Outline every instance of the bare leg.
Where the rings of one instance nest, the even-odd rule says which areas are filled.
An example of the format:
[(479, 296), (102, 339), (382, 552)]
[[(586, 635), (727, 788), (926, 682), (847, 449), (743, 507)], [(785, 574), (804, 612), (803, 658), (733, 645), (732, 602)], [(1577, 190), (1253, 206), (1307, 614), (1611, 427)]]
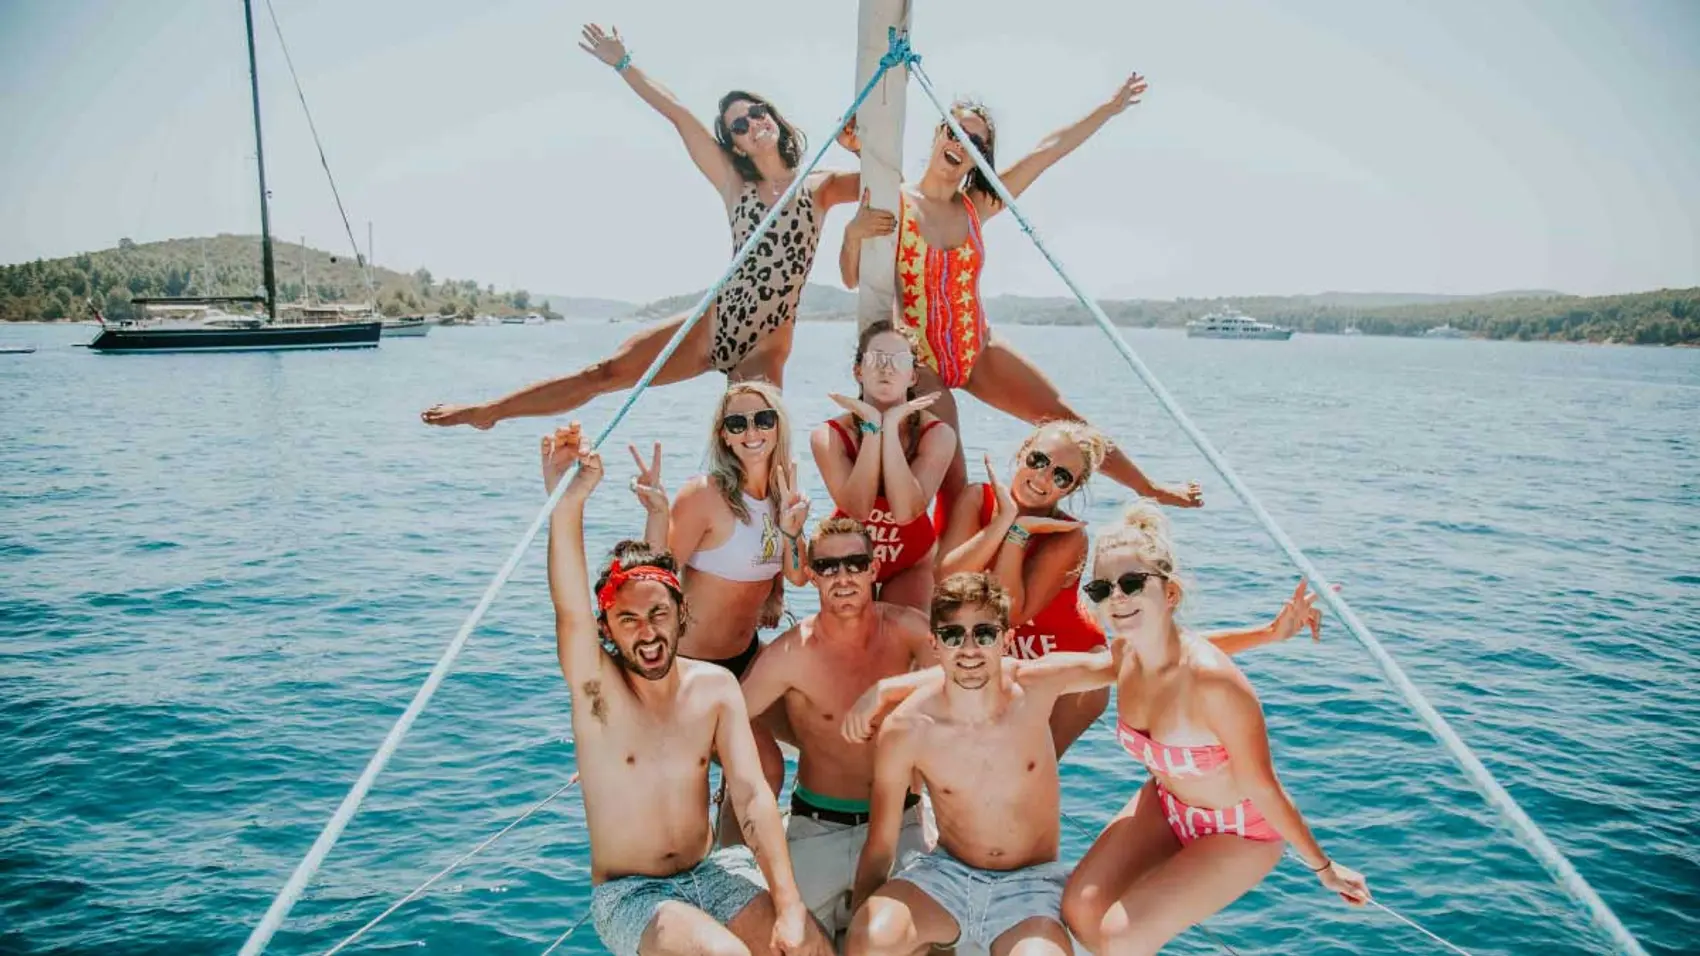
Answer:
[(1055, 918), (1032, 917), (1017, 924), (998, 936), (991, 945), (989, 956), (1072, 956), (1074, 950), (1067, 931)]
[(783, 391), (784, 369), (792, 349), (796, 325), (795, 319), (768, 334), (729, 372), (729, 382), (735, 382), (756, 380), (769, 382)]
[[(641, 937), (638, 948), (641, 956), (749, 956), (753, 951), (766, 952), (765, 940), (761, 950), (756, 950), (737, 933), (736, 923), (768, 896), (764, 894), (738, 914), (729, 926), (723, 926), (700, 909), (673, 900), (662, 904)], [(771, 901), (767, 902), (767, 921), (770, 928), (773, 920)]]
[(1053, 739), (1059, 760), (1067, 750), (1105, 711), (1111, 694), (1108, 688), (1060, 696), (1054, 705), (1050, 720)]
[(1106, 956), (1141, 956), (1158, 953), (1162, 946), (1181, 932), (1220, 911), (1259, 884), (1280, 860), (1285, 844), (1279, 841), (1254, 841), (1227, 834), (1217, 834), (1197, 840), (1151, 870), (1113, 903), (1103, 917), (1100, 953)]
[[(687, 318), (681, 315), (642, 330), (629, 337), (607, 358), (589, 365), (568, 376), (536, 383), (492, 402), (466, 405), (436, 405), (422, 413), (423, 422), (434, 425), (470, 424), (483, 430), (509, 418), (559, 414), (573, 410), (603, 394), (633, 387)], [(692, 328), (651, 384), (666, 385), (694, 378), (710, 370), (708, 341), (715, 315), (713, 306)]]
[(857, 911), (852, 922), (847, 943), (847, 956), (908, 956), (925, 951), (929, 946), (952, 943), (959, 936), (959, 928), (954, 918), (929, 896), (913, 884), (903, 880), (891, 880), (875, 892)]
[(930, 552), (924, 559), (895, 575), (879, 588), (878, 598), (881, 602), (899, 605), (925, 611), (929, 608), (934, 585), (934, 553)]
[(1147, 782), (1106, 827), (1076, 867), (1065, 888), (1061, 914), (1070, 931), (1090, 951), (1101, 952), (1101, 926), (1106, 912), (1145, 874), (1180, 850), (1180, 845), (1167, 824), (1162, 806), (1153, 783)]
[[(982, 352), (974, 367), (967, 389), (976, 398), (1034, 426), (1053, 420), (1082, 420), (1082, 416), (1063, 399), (1054, 384), (1025, 357), (994, 336)], [(1165, 504), (1183, 504), (1186, 494), (1156, 486), (1117, 446), (1107, 456), (1101, 468), (1103, 474), (1143, 496), (1154, 498)]]

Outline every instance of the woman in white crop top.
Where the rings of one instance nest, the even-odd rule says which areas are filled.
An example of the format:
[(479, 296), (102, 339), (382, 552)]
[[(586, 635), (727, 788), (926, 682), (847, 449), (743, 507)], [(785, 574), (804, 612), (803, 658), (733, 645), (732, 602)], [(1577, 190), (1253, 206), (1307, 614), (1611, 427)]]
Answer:
[[(743, 382), (728, 386), (714, 415), (707, 473), (688, 480), (671, 505), (665, 544), (682, 568), (690, 621), (680, 640), (679, 654), (690, 658), (718, 662), (740, 676), (761, 648), (757, 634), (765, 609), (783, 606), (783, 577), (800, 586), (807, 583), (800, 543), (809, 503), (795, 487), (795, 465), (790, 456), (790, 426), (778, 390), (764, 382)], [(653, 494), (644, 497), (652, 511), (665, 503)], [(659, 534), (660, 522), (651, 522), (651, 544)], [(639, 481), (654, 485), (660, 483), (647, 472)]]

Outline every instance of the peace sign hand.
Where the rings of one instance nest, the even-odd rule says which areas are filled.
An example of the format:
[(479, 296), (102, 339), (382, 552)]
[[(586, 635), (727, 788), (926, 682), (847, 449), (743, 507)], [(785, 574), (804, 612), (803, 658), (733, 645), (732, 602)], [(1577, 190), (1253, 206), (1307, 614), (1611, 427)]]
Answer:
[(590, 23), (583, 26), (580, 48), (591, 54), (610, 67), (615, 66), (627, 55), (627, 49), (616, 27), (611, 28), (610, 32), (605, 32), (598, 24)]
[(774, 484), (780, 507), (779, 522), (781, 530), (786, 534), (794, 538), (801, 535), (810, 509), (810, 501), (794, 484), (794, 477), (798, 464), (794, 461), (787, 467), (775, 467), (774, 472)]
[(638, 469), (638, 473), (631, 481), (630, 488), (649, 514), (659, 514), (669, 512), (669, 503), (661, 472), (661, 444), (653, 442), (652, 460), (647, 466), (635, 445), (628, 445), (628, 449)]
[(1129, 106), (1140, 102), (1140, 98), (1147, 90), (1146, 79), (1135, 71), (1128, 77), (1111, 98), (1108, 104), (1111, 115), (1116, 115), (1123, 111)]

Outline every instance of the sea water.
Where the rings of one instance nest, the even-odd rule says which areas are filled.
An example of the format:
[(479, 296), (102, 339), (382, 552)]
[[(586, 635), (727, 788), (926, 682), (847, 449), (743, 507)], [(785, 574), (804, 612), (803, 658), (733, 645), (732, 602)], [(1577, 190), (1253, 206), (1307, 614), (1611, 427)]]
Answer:
[[(484, 431), (427, 429), (417, 416), (429, 403), (489, 397), (602, 356), (635, 326), (571, 321), (542, 327), (450, 328), (356, 352), (108, 357), (69, 347), (93, 334), (84, 327), (5, 327), (6, 341), (40, 345), (35, 355), (0, 357), (0, 952), (232, 953), (259, 918), (542, 503), (536, 419)], [(1284, 343), (1189, 340), (1178, 333), (1133, 331), (1128, 337), (1294, 538), (1315, 559), (1457, 730), (1651, 951), (1700, 950), (1700, 506), (1700, 352), (1677, 350), (1303, 336)], [(1263, 699), (1280, 776), (1329, 853), (1364, 872), (1381, 900), (1474, 953), (1598, 953), (1608, 945), (1497, 818), (1342, 627), (1330, 620), (1319, 645), (1301, 638), (1239, 658)], [(532, 548), (278, 937), (273, 953), (320, 952), (568, 779), (574, 758), (539, 547)], [(1172, 514), (1195, 627), (1265, 622), (1292, 589), (1296, 572), (1093, 328), (1003, 329), (1159, 481), (1202, 480), (1208, 507)], [(581, 803), (571, 791), (383, 924), (356, 952), (536, 953), (584, 915), (590, 891)], [(1291, 861), (1207, 926), (1240, 954), (1427, 953), (1436, 946), (1380, 912), (1348, 909)], [(719, 382), (706, 379), (645, 394), (607, 448), (608, 476), (591, 505), (594, 552), (642, 528), (624, 443), (662, 441), (671, 489), (700, 467)], [(1073, 859), (1144, 778), (1102, 725), (1070, 751), (1063, 766), (1064, 854)], [(801, 326), (786, 388), (816, 518), (831, 508), (807, 455), (806, 430), (836, 411), (826, 392), (851, 389), (852, 326)], [(964, 431), (976, 475), (984, 451), (1006, 472), (1024, 427), (964, 398)], [(1113, 519), (1128, 496), (1102, 479), (1070, 506), (1095, 524)], [(579, 412), (598, 429), (619, 403), (609, 396)], [(1217, 942), (1192, 931), (1172, 952), (1219, 952)], [(587, 925), (563, 949), (601, 951)], [(790, 590), (793, 610), (812, 610), (812, 591)]]

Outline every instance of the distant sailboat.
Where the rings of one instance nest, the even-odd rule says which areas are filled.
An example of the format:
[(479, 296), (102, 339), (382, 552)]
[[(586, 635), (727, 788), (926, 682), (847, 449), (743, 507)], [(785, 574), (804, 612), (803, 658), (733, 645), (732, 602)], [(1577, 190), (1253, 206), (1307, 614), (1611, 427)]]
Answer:
[(105, 353), (245, 351), (376, 347), (379, 342), (381, 323), (377, 321), (338, 321), (279, 324), (275, 266), (269, 224), (269, 204), (265, 176), (251, 0), (244, 1), (260, 200), (264, 296), (144, 297), (131, 300), (152, 314), (157, 306), (172, 311), (203, 309), (220, 305), (265, 304), (265, 317), (221, 316), (216, 320), (200, 320), (108, 322), (91, 303), (91, 309), (102, 329), (87, 347)]

